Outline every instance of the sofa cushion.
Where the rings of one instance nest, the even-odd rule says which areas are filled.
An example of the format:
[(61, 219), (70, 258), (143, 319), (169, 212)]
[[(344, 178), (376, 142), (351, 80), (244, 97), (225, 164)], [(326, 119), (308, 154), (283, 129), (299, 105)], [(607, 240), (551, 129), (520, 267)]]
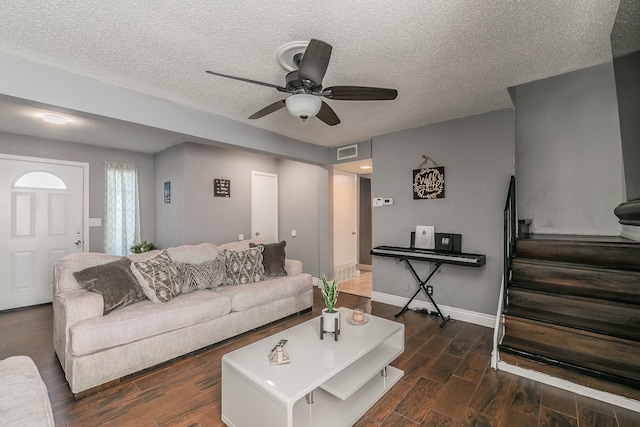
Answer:
[(260, 281), (264, 279), (264, 267), (262, 263), (262, 258), (263, 246), (258, 246), (241, 251), (221, 250), (225, 259), (226, 275), (225, 285), (237, 285), (250, 283)]
[(236, 251), (239, 251), (248, 249), (250, 244), (253, 243), (256, 245), (263, 244), (265, 243), (263, 239), (253, 238), (254, 239), (249, 239), (238, 241), (231, 242), (223, 244), (218, 246), (218, 250), (221, 251), (224, 249)]
[(143, 300), (145, 296), (130, 268), (131, 260), (125, 257), (118, 260), (95, 266), (73, 273), (73, 275), (81, 286), (90, 291), (102, 295), (104, 305), (103, 310), (104, 315), (108, 314), (114, 310), (121, 308), (133, 303)]
[(179, 262), (174, 262), (182, 279), (182, 293), (188, 293), (200, 289), (213, 288), (223, 284), (226, 276), (225, 271), (225, 265), (224, 258), (220, 256), (213, 260), (206, 261), (198, 264), (194, 264)]
[(73, 272), (81, 271), (86, 268), (103, 264), (120, 259), (122, 257), (101, 253), (91, 253), (79, 252), (66, 255), (55, 263), (54, 270), (54, 293), (57, 293), (74, 289), (83, 289), (74, 277)]
[(79, 356), (130, 343), (171, 331), (187, 327), (223, 316), (229, 313), (231, 309), (231, 302), (229, 298), (210, 290), (199, 290), (187, 294), (183, 294), (164, 304), (154, 304), (148, 299), (113, 312), (108, 316), (89, 319), (80, 322), (70, 328), (70, 339), (69, 350), (72, 355)]
[[(285, 252), (286, 241), (282, 241), (278, 243), (264, 244), (261, 245), (264, 249), (262, 254), (263, 258), (264, 273), (265, 277), (286, 276), (288, 272), (285, 270), (285, 266), (286, 250)], [(254, 243), (250, 243), (249, 247), (254, 247), (259, 246)]]
[(217, 246), (211, 243), (202, 243), (195, 245), (183, 245), (176, 247), (168, 248), (167, 250), (171, 258), (174, 262), (178, 262), (198, 264), (216, 259), (219, 254)]
[(273, 302), (293, 295), (297, 295), (313, 288), (312, 280), (310, 275), (306, 273), (302, 273), (294, 276), (271, 278), (263, 281), (247, 284), (240, 286), (218, 287), (214, 291), (231, 299), (231, 311), (244, 311), (256, 306)]
[(131, 268), (146, 297), (154, 303), (164, 303), (171, 300), (180, 294), (182, 288), (179, 274), (175, 265), (165, 249), (160, 254), (146, 261), (138, 262), (132, 262)]

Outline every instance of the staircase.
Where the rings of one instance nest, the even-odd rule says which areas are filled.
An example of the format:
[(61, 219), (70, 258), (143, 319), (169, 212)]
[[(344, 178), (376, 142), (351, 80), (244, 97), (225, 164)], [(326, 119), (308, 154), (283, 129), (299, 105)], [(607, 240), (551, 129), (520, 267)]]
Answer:
[(511, 275), (507, 283), (503, 311), (504, 334), (499, 347), (501, 359), (511, 364), (517, 364), (572, 381), (576, 374), (640, 391), (640, 244), (618, 238), (596, 238), (560, 236), (534, 236), (534, 238), (517, 240), (510, 266)]

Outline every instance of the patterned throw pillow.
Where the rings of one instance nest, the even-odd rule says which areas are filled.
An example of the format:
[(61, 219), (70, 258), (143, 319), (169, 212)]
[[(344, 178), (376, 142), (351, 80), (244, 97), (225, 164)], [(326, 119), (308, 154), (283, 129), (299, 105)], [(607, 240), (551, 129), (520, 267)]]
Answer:
[(106, 315), (115, 310), (136, 302), (144, 300), (145, 296), (132, 273), (130, 268), (131, 262), (127, 257), (122, 259), (88, 268), (73, 273), (73, 275), (80, 285), (89, 291), (102, 295), (103, 299), (103, 314)]
[(226, 274), (225, 285), (236, 285), (256, 282), (264, 280), (264, 267), (262, 263), (262, 258), (263, 246), (256, 247), (240, 251), (221, 250), (225, 260)]
[(285, 250), (286, 242), (284, 240), (278, 243), (265, 244), (257, 245), (253, 243), (248, 244), (250, 248), (260, 246), (264, 247), (263, 256), (264, 275), (267, 277), (286, 276), (287, 273), (284, 267), (285, 265), (286, 252)]
[(140, 262), (131, 262), (131, 268), (133, 273), (147, 298), (155, 303), (162, 303), (167, 302), (179, 295), (182, 288), (182, 283), (178, 272), (167, 251), (163, 250), (160, 254), (146, 261)]
[(174, 262), (182, 279), (182, 293), (188, 293), (200, 289), (204, 289), (213, 288), (223, 284), (225, 279), (225, 260), (223, 256), (217, 256), (214, 260), (206, 261), (199, 264), (193, 264), (178, 262)]

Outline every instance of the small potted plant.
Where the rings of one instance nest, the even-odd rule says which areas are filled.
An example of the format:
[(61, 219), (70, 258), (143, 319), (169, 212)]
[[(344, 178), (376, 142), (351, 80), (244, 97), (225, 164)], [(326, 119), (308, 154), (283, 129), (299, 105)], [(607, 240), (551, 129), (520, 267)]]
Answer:
[(136, 244), (130, 248), (131, 252), (135, 254), (138, 254), (150, 251), (156, 249), (156, 246), (152, 243), (150, 243), (145, 240), (145, 241)]
[(340, 315), (339, 311), (335, 310), (335, 305), (338, 298), (338, 284), (337, 280), (334, 280), (330, 283), (323, 274), (322, 279), (323, 284), (321, 291), (325, 302), (326, 308), (322, 310), (323, 322), (323, 329), (327, 332), (335, 332), (335, 319), (338, 319), (338, 324), (339, 326)]

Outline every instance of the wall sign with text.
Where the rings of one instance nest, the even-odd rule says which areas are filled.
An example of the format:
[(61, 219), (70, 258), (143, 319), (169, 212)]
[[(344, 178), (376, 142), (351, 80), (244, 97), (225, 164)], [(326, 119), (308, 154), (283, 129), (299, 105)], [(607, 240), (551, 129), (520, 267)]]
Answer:
[(230, 197), (230, 180), (222, 179), (214, 179), (214, 197)]
[(413, 170), (413, 199), (428, 199), (445, 198), (445, 177), (443, 165), (438, 167), (430, 168), (425, 168)]

